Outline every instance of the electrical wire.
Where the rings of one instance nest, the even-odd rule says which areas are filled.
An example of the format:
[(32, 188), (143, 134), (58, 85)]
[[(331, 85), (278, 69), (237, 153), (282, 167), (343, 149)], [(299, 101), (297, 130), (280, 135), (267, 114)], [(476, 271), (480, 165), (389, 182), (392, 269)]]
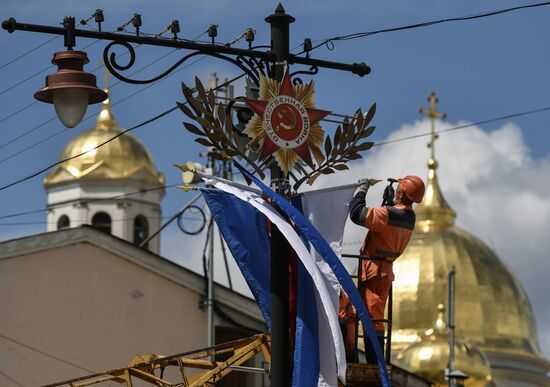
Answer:
[(12, 378), (4, 372), (0, 370), (0, 375), (2, 375), (7, 379), (16, 385), (21, 387), (25, 387), (24, 385), (18, 382), (14, 379)]
[[(179, 106), (174, 106), (160, 113), (155, 116), (136, 125), (117, 134), (92, 148), (80, 153), (51, 164), (25, 177), (0, 187), (0, 191), (1, 191), (31, 179), (56, 166), (79, 157), (103, 146), (121, 136), (129, 132), (139, 128), (166, 116), (171, 113), (177, 110)], [(221, 88), (245, 76), (247, 73), (243, 73), (223, 83), (212, 90), (215, 90)]]
[[(93, 148), (81, 153), (52, 164), (32, 174), (8, 184), (0, 187), (0, 191), (4, 190), (35, 177), (44, 172), (58, 165), (81, 156), (98, 148), (126, 133), (148, 124), (169, 114), (178, 109), (177, 105), (161, 113), (154, 117), (121, 132)], [(462, 125), (437, 131), (436, 133), (448, 132), (499, 121), (512, 118), (533, 114), (548, 111), (550, 110), (550, 106), (547, 107), (506, 115), (490, 119), (479, 121), (469, 124)], [(373, 147), (381, 146), (417, 138), (431, 135), (431, 132), (427, 132), (397, 139), (378, 142), (374, 143)], [(247, 74), (244, 73), (218, 86), (216, 89), (223, 87), (241, 78)]]
[[(49, 123), (56, 120), (57, 116), (54, 116), (49, 119), (35, 126), (14, 138), (0, 145), (0, 149), (1, 149), (15, 142), (31, 133)], [(35, 101), (7, 116), (0, 119), (0, 123), (1, 123), (32, 106), (40, 101)], [(57, 135), (51, 136), (40, 142), (29, 147), (30, 150), (35, 146), (40, 144), (48, 140), (65, 131), (65, 129), (62, 129), (55, 134)], [(1, 162), (6, 161), (19, 154), (23, 153), (29, 149), (23, 149), (25, 150), (20, 151), (15, 154), (0, 161)], [(90, 71), (93, 73), (99, 69), (103, 67), (103, 65), (101, 65)], [(81, 121), (83, 122), (85, 121), (94, 115), (89, 115)], [(135, 72), (137, 73), (142, 70), (149, 66), (146, 66)], [(120, 55), (120, 56), (124, 56), (127, 52)], [(100, 40), (96, 40), (94, 44), (98, 42)], [(111, 88), (115, 87), (116, 85), (115, 83)]]
[(53, 65), (49, 65), (34, 73), (20, 81), (0, 91), (0, 95), (2, 95), (10, 91), (29, 80), (54, 67), (56, 67)]
[(12, 117), (20, 113), (34, 105), (38, 103), (40, 101), (35, 100), (29, 104), (12, 113), (11, 113), (4, 117), (0, 119), (0, 123), (2, 123)]
[(63, 363), (69, 365), (87, 372), (92, 373), (96, 372), (72, 362), (66, 360), (36, 348), (22, 342), (14, 339), (0, 333), (0, 336), (6, 340), (19, 345), (28, 349), (35, 352)]
[(3, 144), (0, 144), (0, 149), (1, 149), (11, 144), (40, 128), (49, 123), (53, 121), (58, 117), (54, 116), (49, 119), (48, 120), (41, 123), (24, 132), (18, 136), (14, 138)]
[[(85, 205), (92, 203), (104, 201), (108, 201), (123, 198), (129, 197), (135, 195), (166, 189), (175, 187), (180, 184), (170, 184), (157, 187), (146, 189), (142, 189), (128, 193), (122, 194), (117, 195), (105, 198), (100, 198), (84, 199), (79, 201), (80, 204)], [(9, 214), (0, 216), (0, 219), (4, 219), (16, 217), (38, 213), (47, 211), (53, 209), (55, 209), (66, 206), (63, 204), (28, 211)]]
[(13, 59), (6, 63), (0, 66), (0, 70), (4, 69), (6, 67), (22, 58), (31, 53), (48, 44), (54, 40), (60, 38), (59, 34), (49, 39), (35, 47), (27, 51)]
[[(12, 154), (0, 160), (0, 164), (28, 151), (45, 142), (67, 131), (67, 129), (63, 128), (55, 133)], [(43, 126), (57, 119), (56, 115), (48, 120), (34, 127), (9, 141), (0, 145), (0, 149), (8, 145), (29, 134)], [(116, 102), (111, 104), (111, 108), (142, 92), (151, 87), (162, 80), (158, 81), (146, 86), (139, 90), (124, 97)], [(133, 75), (141, 71), (172, 53), (173, 51), (158, 58), (153, 62), (141, 68), (133, 73), (131, 74)], [(80, 122), (85, 122), (94, 117), (99, 113), (99, 111), (86, 115), (86, 117)], [(204, 58), (200, 58), (186, 65), (181, 70), (194, 64)], [(109, 88), (112, 89), (122, 81), (118, 81)], [(101, 68), (102, 66), (97, 67)]]
[[(550, 5), (550, 1), (531, 4), (512, 7), (488, 12), (465, 16), (454, 17), (429, 21), (407, 25), (387, 28), (364, 32), (354, 33), (325, 39), (312, 47), (311, 51), (324, 45), (330, 50), (334, 49), (334, 42), (339, 41), (351, 40), (371, 36), (389, 32), (393, 32), (421, 28), (435, 25), (445, 23), (478, 19), (502, 14), (520, 10), (541, 7)], [(302, 51), (296, 55), (298, 56), (306, 51)]]
[[(475, 126), (477, 126), (509, 119), (543, 112), (550, 111), (550, 106), (526, 111), (502, 116), (490, 119), (475, 122), (450, 128), (435, 131), (436, 134), (441, 133), (459, 130)], [(404, 141), (420, 137), (430, 136), (433, 133), (429, 132), (418, 134), (392, 140), (376, 142), (372, 147), (377, 147)]]
[[(0, 226), (17, 226), (40, 225), (57, 225), (57, 222), (39, 221), (28, 221), (26, 222), (16, 222), (0, 223)], [(134, 220), (133, 216), (132, 218), (119, 218), (110, 220), (111, 223), (118, 222), (125, 222)], [(148, 216), (147, 219), (156, 219), (160, 220), (170, 218), (169, 216)], [(88, 219), (80, 220), (71, 220), (70, 221), (81, 225), (88, 224)], [(187, 216), (182, 216), (182, 218), (188, 221), (202, 221), (202, 220)], [(109, 223), (95, 223), (91, 226), (109, 226)], [(72, 227), (77, 227), (79, 226), (70, 226)]]
[[(0, 91), (0, 95), (2, 95), (9, 91), (10, 91), (29, 80), (35, 77), (51, 68), (55, 67), (56, 66), (52, 64), (36, 72), (20, 81), (13, 85), (5, 89)], [(98, 39), (83, 48), (82, 49), (82, 50), (86, 50), (87, 48), (91, 47), (96, 44), (101, 40)]]
[[(168, 53), (163, 55), (152, 62), (148, 64), (136, 71), (130, 74), (130, 76), (134, 75), (156, 63), (179, 49), (176, 48)], [(0, 119), (0, 123), (1, 123), (39, 102), (37, 100), (26, 106)], [(49, 65), (48, 67), (29, 77), (25, 79), (18, 84), (20, 84), (29, 79), (55, 66), (53, 65)], [(206, 33), (206, 31), (196, 36), (193, 40), (185, 39), (179, 39), (177, 40), (195, 42), (199, 38)], [(0, 149), (1, 148), (6, 145), (8, 145), (20, 138), (33, 131), (31, 130), (11, 141), (9, 143), (0, 145)], [(81, 49), (84, 50), (99, 42), (99, 39)], [(101, 65), (89, 71), (92, 73), (105, 66)], [(123, 81), (119, 80), (109, 87), (112, 88)], [(125, 52), (121, 54), (120, 53), (119, 58), (129, 53)], [(142, 44), (139, 44), (133, 47), (136, 48)], [(0, 94), (4, 93), (3, 90)], [(51, 120), (47, 121), (51, 123)], [(32, 128), (37, 129), (38, 127)], [(12, 88), (16, 86), (15, 84)]]
[[(112, 104), (111, 108), (142, 92), (162, 81), (188, 68), (201, 60), (205, 59), (205, 55), (193, 61), (163, 78), (153, 83), (148, 85)], [(66, 129), (64, 128), (55, 133), (15, 153), (0, 160), (0, 163), (7, 161), (57, 136), (66, 131)], [(56, 119), (58, 117), (54, 116), (47, 120), (3, 144), (0, 144), (0, 149), (13, 143)], [(149, 67), (153, 64), (158, 62), (179, 49), (175, 49), (163, 55), (152, 62), (137, 70), (130, 74), (130, 76), (134, 75)], [(37, 103), (39, 101), (36, 101), (17, 112), (1, 120), (0, 123), (14, 115)], [(98, 112), (86, 116), (81, 122), (85, 122), (91, 118), (96, 116)], [(119, 80), (109, 87), (111, 89), (115, 87), (123, 81)], [(102, 64), (91, 71), (94, 72), (104, 66)], [(120, 55), (120, 57), (128, 53), (126, 52)]]
[[(110, 106), (113, 107), (142, 92), (164, 80), (176, 74), (206, 58), (206, 56), (202, 56), (173, 72), (167, 76), (152, 83), (135, 92), (128, 95)], [(0, 164), (28, 151), (33, 148), (65, 132), (67, 129), (62, 129), (57, 132), (15, 153), (0, 160)], [(34, 131), (50, 122), (54, 121), (57, 117), (53, 117), (48, 120), (34, 127), (13, 139), (4, 144), (0, 145), (0, 149), (12, 143)], [(153, 64), (164, 58), (177, 50), (175, 49), (155, 60), (154, 62), (147, 65), (134, 72), (129, 76), (134, 75)], [(88, 115), (80, 122), (84, 122), (97, 115), (97, 112)], [(122, 82), (121, 81), (117, 81), (111, 88)], [(103, 66), (98, 66), (94, 71), (101, 67)], [(219, 88), (226, 84), (222, 84)]]
[(64, 129), (52, 134), (45, 138), (37, 142), (32, 144), (27, 147), (8, 156), (2, 159), (0, 159), (0, 164), (5, 162), (21, 154), (26, 152), (47, 141), (58, 136), (59, 135), (66, 132), (68, 130), (64, 128)]
[(90, 152), (95, 150), (102, 146), (131, 131), (146, 125), (159, 119), (169, 114), (178, 109), (178, 107), (176, 106), (162, 112), (151, 118), (143, 122), (121, 132), (92, 148), (76, 155), (72, 156), (51, 164), (48, 166), (32, 174), (8, 184), (0, 187), (0, 191), (21, 183), (35, 177), (48, 170), (56, 166), (79, 157)]

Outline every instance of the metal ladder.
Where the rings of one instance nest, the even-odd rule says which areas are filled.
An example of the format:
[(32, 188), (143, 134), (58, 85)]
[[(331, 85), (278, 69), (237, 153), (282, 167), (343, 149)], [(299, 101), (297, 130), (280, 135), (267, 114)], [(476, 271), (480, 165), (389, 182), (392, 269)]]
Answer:
[[(385, 362), (388, 366), (391, 361), (391, 349), (392, 327), (393, 292), (393, 285), (390, 289), (386, 308), (387, 312), (387, 319), (370, 319), (374, 322), (382, 322), (385, 326), (385, 332), (384, 336), (385, 342)], [(354, 254), (342, 254), (340, 257), (350, 259), (358, 259), (358, 264), (357, 275), (351, 275), (351, 277), (357, 280), (357, 287), (359, 291), (359, 280), (362, 276), (363, 260), (387, 261), (385, 258)], [(356, 319), (356, 339), (355, 337), (356, 346), (358, 346), (358, 339), (364, 337), (364, 335), (359, 335), (359, 319)]]

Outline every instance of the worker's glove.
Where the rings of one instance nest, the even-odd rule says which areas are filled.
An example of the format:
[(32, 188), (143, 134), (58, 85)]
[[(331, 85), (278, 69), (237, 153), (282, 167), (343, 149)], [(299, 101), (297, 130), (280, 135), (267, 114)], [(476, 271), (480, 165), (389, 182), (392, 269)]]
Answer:
[(381, 181), (382, 180), (370, 178), (365, 178), (367, 179), (360, 179), (358, 182), (359, 186), (357, 187), (366, 191), (372, 186)]

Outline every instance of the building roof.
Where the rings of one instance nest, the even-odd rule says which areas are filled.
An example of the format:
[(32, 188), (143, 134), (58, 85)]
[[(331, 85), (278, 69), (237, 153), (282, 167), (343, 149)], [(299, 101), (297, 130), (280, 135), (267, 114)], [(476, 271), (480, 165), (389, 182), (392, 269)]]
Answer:
[[(105, 233), (88, 226), (65, 229), (18, 238), (0, 242), (0, 261), (6, 259), (14, 259), (18, 257), (46, 250), (55, 249), (81, 244), (89, 244), (107, 251), (121, 258), (140, 266), (181, 286), (205, 296), (205, 288), (204, 277), (180, 265), (161, 256), (139, 247), (127, 241)], [(255, 330), (261, 331), (265, 330), (265, 325), (260, 311), (255, 301), (220, 284), (215, 284), (214, 292), (216, 299), (225, 310), (230, 309), (230, 315), (237, 321)]]

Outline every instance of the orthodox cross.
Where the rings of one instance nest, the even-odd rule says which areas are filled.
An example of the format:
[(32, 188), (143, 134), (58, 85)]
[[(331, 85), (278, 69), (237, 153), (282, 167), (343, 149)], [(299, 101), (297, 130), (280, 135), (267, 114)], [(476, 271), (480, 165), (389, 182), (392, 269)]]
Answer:
[[(109, 87), (110, 76), (111, 74), (107, 68), (105, 68), (105, 71), (103, 77), (103, 85), (104, 89), (108, 89)], [(103, 65), (105, 64), (101, 63), (102, 66), (105, 66)]]
[(426, 109), (424, 108), (420, 108), (419, 112), (424, 115), (430, 118), (431, 122), (431, 136), (430, 141), (427, 145), (431, 150), (431, 160), (435, 160), (435, 152), (434, 148), (435, 144), (435, 140), (439, 137), (435, 132), (435, 123), (436, 119), (446, 119), (446, 113), (441, 113), (436, 110), (436, 105), (439, 101), (437, 97), (435, 92), (432, 92), (427, 99), (430, 104), (430, 107)]

